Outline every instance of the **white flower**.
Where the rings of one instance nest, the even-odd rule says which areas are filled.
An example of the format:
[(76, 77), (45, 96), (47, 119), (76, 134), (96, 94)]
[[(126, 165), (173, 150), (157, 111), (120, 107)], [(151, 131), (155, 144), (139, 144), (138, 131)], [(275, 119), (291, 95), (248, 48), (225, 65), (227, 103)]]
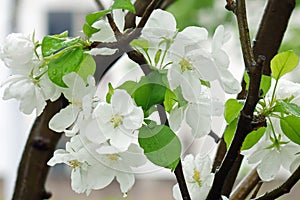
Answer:
[(19, 70), (23, 68), (27, 68), (27, 70), (25, 71), (31, 70), (30, 65), (27, 64), (33, 60), (34, 54), (34, 50), (35, 46), (33, 42), (31, 41), (30, 36), (25, 36), (24, 34), (20, 33), (11, 33), (5, 39), (3, 44), (0, 48), (0, 58), (4, 61), (5, 65), (13, 70)]
[[(57, 132), (65, 132), (67, 136), (72, 136), (76, 134), (79, 130), (82, 121), (90, 117), (92, 110), (92, 100), (96, 90), (94, 77), (90, 76), (88, 78), (88, 83), (87, 85), (80, 76), (74, 72), (64, 75), (63, 79), (64, 83), (69, 87), (62, 90), (65, 97), (69, 100), (70, 104), (65, 108), (61, 109), (59, 113), (55, 114), (49, 122), (49, 128)], [(71, 130), (66, 130), (72, 125), (74, 125)]]
[[(269, 125), (266, 130), (265, 136), (261, 142), (257, 143), (254, 147), (258, 148), (250, 155), (246, 155), (248, 160), (248, 164), (253, 164), (257, 163), (257, 171), (260, 177), (264, 181), (270, 181), (274, 179), (282, 165), (288, 171), (292, 162), (296, 157), (295, 154), (298, 150), (299, 152), (299, 147), (290, 142), (285, 142), (288, 141), (284, 138), (281, 138), (281, 136), (277, 136), (277, 142), (275, 139), (269, 140), (270, 134), (273, 138), (270, 125)], [(279, 121), (273, 118), (272, 123), (275, 131), (279, 132)]]
[(93, 113), (93, 117), (97, 120), (98, 124), (98, 131), (91, 132), (87, 136), (88, 138), (99, 137), (96, 135), (91, 134), (100, 134), (104, 135), (107, 140), (109, 140), (110, 144), (115, 147), (122, 150), (126, 150), (132, 141), (134, 131), (140, 128), (144, 119), (144, 115), (141, 107), (137, 107), (134, 103), (130, 96), (126, 91), (122, 90), (115, 90), (111, 98), (111, 104), (106, 103), (102, 102), (103, 103), (98, 104)]
[(201, 86), (200, 78), (203, 78), (201, 74), (200, 68), (206, 67), (200, 65), (204, 64), (201, 61), (199, 66), (198, 62), (202, 59), (206, 59), (204, 56), (205, 52), (201, 46), (201, 43), (205, 41), (207, 38), (208, 33), (207, 33), (206, 29), (198, 27), (188, 27), (178, 34), (173, 43), (168, 51), (168, 56), (172, 63), (170, 68), (168, 71), (168, 78), (171, 90), (173, 90), (180, 86), (182, 90), (183, 97), (188, 101), (196, 102), (200, 98)]
[(300, 165), (300, 158), (299, 153), (297, 156), (291, 164), (290, 167), (290, 169), (289, 169), (292, 174)]
[(134, 144), (130, 145), (127, 151), (123, 152), (114, 151), (110, 145), (106, 144), (98, 145), (100, 144), (92, 143), (83, 136), (77, 135), (72, 137), (70, 142), (67, 142), (66, 146), (66, 150), (59, 149), (54, 152), (54, 156), (48, 161), (48, 165), (53, 166), (59, 163), (64, 163), (73, 168), (71, 173), (72, 187), (73, 190), (78, 193), (86, 193), (87, 195), (93, 190), (102, 189), (111, 183), (114, 178), (119, 182), (122, 193), (126, 194), (129, 189), (133, 186), (135, 179), (131, 167), (137, 167), (143, 165), (146, 161), (146, 159), (141, 148)]
[[(241, 89), (240, 82), (236, 80), (229, 70), (228, 69), (229, 64), (229, 60), (228, 56), (224, 50), (222, 50), (222, 48), (223, 44), (227, 42), (229, 40), (230, 36), (230, 35), (225, 33), (224, 28), (225, 27), (221, 25), (216, 28), (213, 38), (211, 50), (211, 54), (214, 61), (214, 63), (218, 72), (218, 76), (217, 78), (220, 84), (226, 93), (234, 94), (238, 93)], [(208, 73), (210, 73), (211, 74), (212, 73), (208, 71)]]
[(206, 135), (210, 132), (211, 128), (211, 119), (213, 114), (212, 107), (212, 103), (208, 88), (204, 87), (203, 88), (199, 96), (201, 98), (200, 100), (199, 98), (197, 102), (190, 102), (185, 106), (177, 108), (172, 109), (171, 113), (170, 111), (169, 122), (170, 126), (173, 131), (177, 131), (180, 127), (183, 121), (184, 121), (188, 124), (191, 129), (191, 133), (196, 137), (198, 138), (202, 137)]
[(166, 11), (159, 9), (155, 9), (151, 14), (147, 22), (142, 30), (142, 33), (141, 37), (149, 41), (154, 43), (158, 43), (162, 40), (172, 40), (173, 38), (176, 34), (177, 33), (176, 20), (172, 14)]
[[(212, 164), (210, 159), (208, 156), (202, 157), (198, 154), (194, 159), (194, 155), (188, 154), (184, 159), (182, 163), (183, 169), (184, 174), (186, 183), (192, 200), (202, 200), (206, 199), (206, 197), (211, 187), (213, 180), (213, 173), (211, 173), (211, 168)], [(173, 188), (173, 196), (176, 200), (180, 200), (182, 199), (178, 184), (176, 184)]]

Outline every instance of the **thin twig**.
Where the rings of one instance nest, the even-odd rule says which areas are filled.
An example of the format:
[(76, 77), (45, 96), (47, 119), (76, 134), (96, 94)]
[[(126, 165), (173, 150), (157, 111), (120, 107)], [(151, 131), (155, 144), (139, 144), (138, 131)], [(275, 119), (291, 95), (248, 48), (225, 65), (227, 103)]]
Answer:
[(94, 0), (97, 5), (99, 11), (104, 10), (105, 10), (105, 8), (101, 1), (102, 0)]
[(257, 169), (255, 167), (237, 186), (230, 196), (230, 200), (238, 200), (245, 199), (252, 190), (257, 184), (260, 180), (260, 179), (257, 173)]
[(290, 192), (291, 188), (295, 186), (295, 184), (299, 181), (300, 177), (300, 164), (298, 167), (293, 173), (282, 185), (275, 189), (270, 192), (268, 192), (262, 196), (255, 199), (256, 200), (272, 200), (277, 198), (285, 194)]
[(256, 198), (257, 195), (263, 184), (263, 181), (259, 181), (256, 186), (255, 189), (252, 194), (251, 199)]

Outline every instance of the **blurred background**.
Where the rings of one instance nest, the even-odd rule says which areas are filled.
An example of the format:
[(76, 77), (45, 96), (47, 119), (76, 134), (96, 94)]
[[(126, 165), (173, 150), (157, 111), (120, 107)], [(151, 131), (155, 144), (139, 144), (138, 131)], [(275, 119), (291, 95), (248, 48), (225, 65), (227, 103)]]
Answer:
[[(35, 32), (36, 37), (39, 41), (47, 34), (55, 34), (68, 30), (71, 36), (81, 35), (80, 31), (87, 13), (97, 10), (96, 3), (92, 0), (1, 0), (0, 7), (0, 44), (10, 32), (21, 32), (29, 35)], [(243, 62), (237, 32), (236, 21), (233, 14), (224, 9), (225, 1), (213, 0), (188, 0), (178, 0), (167, 9), (174, 14), (180, 29), (192, 25), (202, 26), (208, 29), (211, 35), (219, 24), (224, 24), (226, 31), (230, 32), (232, 36), (230, 41), (224, 47), (230, 54), (230, 69), (236, 78), (240, 80), (243, 73)], [(34, 115), (27, 116), (19, 112), (18, 103), (14, 100), (4, 101), (0, 98), (0, 150), (1, 154), (0, 161), (0, 199), (11, 199), (18, 164), (29, 132), (34, 119)], [(172, 199), (172, 187), (176, 183), (174, 175), (167, 170), (148, 164), (137, 176), (136, 184), (128, 194), (128, 200), (150, 200), (157, 199), (165, 200)], [(46, 188), (53, 193), (53, 200), (99, 199), (110, 200), (123, 199), (118, 184), (114, 182), (103, 190), (95, 191), (88, 197), (74, 193), (70, 186), (70, 171), (64, 167), (59, 165), (53, 168), (49, 175)], [(124, 58), (107, 74), (99, 86), (99, 95), (105, 96), (107, 88), (107, 82), (117, 85), (127, 78), (136, 79), (140, 73), (135, 64)], [(281, 50), (293, 49), (300, 56), (300, 8), (297, 7), (292, 16)], [(180, 137), (184, 144), (184, 153), (195, 152), (202, 152), (210, 154), (212, 158), (217, 147), (212, 138), (196, 140), (180, 133)], [(247, 2), (250, 32), (252, 38), (255, 36), (266, 0), (252, 0)], [(217, 84), (213, 84), (212, 97), (223, 102), (230, 96), (223, 93)], [(220, 136), (225, 125), (222, 117), (214, 117), (212, 129)], [(264, 185), (262, 191), (265, 191), (272, 186), (280, 184), (287, 176), (287, 172), (282, 171), (274, 182)], [(299, 185), (293, 189), (290, 194), (279, 199), (299, 200), (300, 195)], [(0, 82), (3, 82), (10, 72), (0, 60)], [(296, 82), (300, 82), (300, 73), (298, 68), (298, 73), (294, 73), (289, 78)], [(245, 176), (249, 170), (246, 166), (241, 171), (240, 177)], [(63, 138), (58, 147), (63, 148), (67, 139)], [(110, 0), (101, 0), (106, 7), (110, 4)], [(0, 97), (4, 90), (0, 87)]]

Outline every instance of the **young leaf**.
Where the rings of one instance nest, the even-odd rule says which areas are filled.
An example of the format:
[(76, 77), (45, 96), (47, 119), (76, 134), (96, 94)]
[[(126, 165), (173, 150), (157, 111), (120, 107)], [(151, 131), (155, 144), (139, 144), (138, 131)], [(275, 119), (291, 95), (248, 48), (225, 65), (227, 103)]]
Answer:
[(271, 61), (271, 65), (272, 77), (273, 77), (277, 80), (281, 77), (287, 73), (291, 71), (298, 65), (299, 59), (297, 55), (292, 51), (287, 51), (277, 54)]
[(104, 10), (88, 14), (87, 16), (86, 14), (86, 21), (88, 25), (92, 26), (92, 24), (102, 17), (109, 13), (110, 12), (111, 12), (110, 8), (109, 10)]
[(280, 119), (280, 125), (283, 132), (289, 139), (295, 143), (300, 145), (300, 118), (293, 116), (288, 116)]
[(71, 46), (79, 42), (80, 38), (81, 37), (71, 38), (59, 38), (55, 36), (45, 36), (43, 39), (41, 48), (43, 57), (47, 57), (60, 50), (63, 48)]
[(155, 64), (156, 65), (157, 65), (160, 59), (162, 51), (160, 48), (156, 53), (155, 56), (154, 60)]
[(174, 92), (170, 91), (172, 90), (167, 89), (165, 94), (164, 105), (166, 111), (169, 112), (170, 112), (174, 105), (178, 100), (177, 97)]
[(266, 129), (265, 127), (260, 127), (259, 129), (255, 130), (254, 130), (247, 135), (245, 139), (241, 148), (241, 150), (245, 150), (249, 149), (257, 143), (264, 134)]
[(65, 52), (57, 58), (50, 61), (48, 65), (48, 75), (51, 81), (59, 86), (63, 87), (67, 87), (63, 81), (62, 78), (64, 75), (68, 74), (73, 71), (76, 72), (79, 70), (80, 64), (83, 58), (83, 50), (79, 47), (75, 47)]
[(147, 40), (143, 39), (138, 38), (140, 39), (135, 39), (132, 41), (131, 41), (130, 45), (133, 47), (140, 48), (144, 50), (146, 52), (148, 51), (149, 47), (149, 42)]
[(131, 0), (115, 0), (114, 3), (111, 8), (114, 9), (121, 9), (128, 10), (133, 13), (137, 12), (135, 10), (135, 9), (134, 5), (131, 2)]
[(239, 116), (239, 114), (243, 107), (243, 104), (239, 103), (236, 99), (228, 99), (226, 103), (225, 104), (224, 116), (227, 123), (230, 123)]
[(262, 75), (261, 83), (260, 84), (260, 88), (263, 92), (263, 96), (265, 96), (269, 90), (271, 86), (271, 80), (272, 78), (270, 76)]
[(144, 126), (139, 130), (138, 141), (140, 145), (144, 150), (144, 153), (151, 162), (157, 165), (174, 170), (178, 163), (181, 153), (181, 144), (179, 139), (175, 133), (167, 126), (163, 125), (153, 125), (151, 126)]
[(162, 74), (157, 71), (153, 71), (153, 72), (146, 76), (141, 79), (132, 95), (135, 101), (138, 106), (142, 106), (143, 110), (146, 111), (151, 107), (154, 105), (163, 103), (165, 97), (166, 89), (167, 89), (164, 82), (163, 81), (163, 74)]
[(93, 76), (96, 70), (96, 63), (93, 57), (87, 54), (83, 54), (83, 57), (78, 69), (77, 74), (82, 77), (85, 82), (87, 82), (87, 77), (91, 75)]
[[(300, 117), (300, 106), (299, 106), (296, 104), (290, 102), (286, 102), (282, 100), (277, 100), (276, 102), (276, 106), (277, 110), (282, 112), (286, 114), (293, 115), (297, 117)], [(277, 108), (278, 107), (280, 108)]]
[(227, 126), (224, 133), (224, 140), (226, 144), (227, 149), (228, 149), (230, 145), (237, 127), (238, 119), (236, 118), (230, 122)]
[(90, 25), (86, 23), (83, 25), (83, 31), (85, 35), (89, 38), (91, 37), (91, 35), (99, 31), (99, 29), (95, 28)]

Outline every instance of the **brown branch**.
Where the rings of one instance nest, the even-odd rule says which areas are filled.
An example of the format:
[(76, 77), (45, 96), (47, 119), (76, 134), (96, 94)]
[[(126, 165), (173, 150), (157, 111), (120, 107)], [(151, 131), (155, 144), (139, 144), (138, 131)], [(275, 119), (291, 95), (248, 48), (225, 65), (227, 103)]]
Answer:
[(250, 79), (248, 95), (244, 106), (241, 112), (238, 122), (237, 128), (233, 139), (229, 149), (225, 157), (219, 170), (216, 172), (212, 187), (207, 197), (207, 200), (217, 200), (221, 199), (221, 192), (224, 185), (226, 179), (236, 159), (240, 153), (240, 149), (244, 140), (248, 133), (252, 132), (252, 118), (254, 110), (259, 99), (259, 91), (260, 83), (262, 72), (262, 68), (264, 57), (260, 56), (257, 61), (257, 65), (250, 67), (249, 72)]
[(285, 194), (290, 192), (291, 188), (299, 181), (300, 177), (300, 166), (298, 166), (298, 167), (288, 179), (282, 185), (270, 192), (269, 192), (262, 196), (255, 199), (256, 200), (272, 200), (277, 198)]
[(260, 180), (260, 179), (257, 173), (257, 169), (255, 168), (241, 181), (233, 192), (231, 196), (230, 195), (230, 200), (237, 200), (246, 199), (246, 198), (248, 195), (257, 184)]
[(292, 12), (295, 6), (296, 2), (295, 0), (269, 0), (264, 12), (264, 14), (261, 22), (255, 39), (253, 43), (253, 52), (256, 59), (259, 55), (263, 55), (266, 57), (266, 61), (264, 64), (263, 74), (267, 75), (271, 75), (270, 64), (271, 60), (277, 53), (281, 43), (289, 21)]
[(259, 180), (255, 188), (255, 189), (252, 194), (251, 199), (255, 198), (257, 195), (263, 184), (263, 181), (260, 180), (260, 182)]
[(12, 200), (33, 200), (31, 199), (38, 200), (47, 199), (51, 197), (51, 194), (47, 192), (44, 187), (49, 168), (46, 163), (53, 155), (56, 145), (60, 138), (62, 134), (56, 133), (48, 128), (48, 123), (52, 116), (58, 112), (59, 110), (67, 105), (66, 99), (61, 98), (55, 102), (49, 102), (44, 111), (36, 120), (34, 123), (27, 141), (18, 170), (18, 174), (16, 182), (15, 189)]

